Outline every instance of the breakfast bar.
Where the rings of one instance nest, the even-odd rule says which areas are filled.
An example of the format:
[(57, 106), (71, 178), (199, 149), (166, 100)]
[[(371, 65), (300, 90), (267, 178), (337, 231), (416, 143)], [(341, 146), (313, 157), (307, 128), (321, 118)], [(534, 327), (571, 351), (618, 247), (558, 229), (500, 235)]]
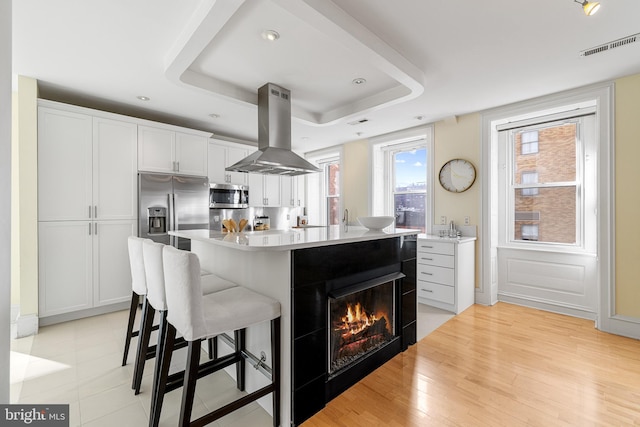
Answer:
[[(387, 228), (383, 230), (370, 230), (363, 227), (330, 226), (309, 228), (228, 233), (206, 230), (187, 230), (171, 232), (174, 236), (191, 239), (191, 251), (199, 256), (201, 267), (221, 277), (276, 299), (281, 303), (282, 326), (281, 367), (281, 425), (298, 425), (322, 408), (331, 399), (416, 341), (416, 237), (420, 230)], [(258, 358), (266, 355), (265, 365), (271, 365), (268, 323), (247, 330), (247, 350)], [(252, 391), (267, 384), (268, 380), (258, 373), (248, 372), (246, 378), (247, 391)], [(262, 407), (271, 413), (271, 396), (259, 400)], [(351, 319), (359, 313), (367, 319)], [(221, 345), (221, 355), (225, 346)]]

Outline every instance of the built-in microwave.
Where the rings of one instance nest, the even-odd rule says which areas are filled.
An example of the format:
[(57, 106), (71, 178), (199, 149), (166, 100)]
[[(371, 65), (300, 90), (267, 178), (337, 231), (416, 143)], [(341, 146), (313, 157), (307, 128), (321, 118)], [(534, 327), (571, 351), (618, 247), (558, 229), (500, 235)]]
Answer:
[(247, 208), (249, 201), (249, 188), (245, 185), (228, 184), (210, 184), (210, 193), (209, 198), (210, 204), (210, 208)]

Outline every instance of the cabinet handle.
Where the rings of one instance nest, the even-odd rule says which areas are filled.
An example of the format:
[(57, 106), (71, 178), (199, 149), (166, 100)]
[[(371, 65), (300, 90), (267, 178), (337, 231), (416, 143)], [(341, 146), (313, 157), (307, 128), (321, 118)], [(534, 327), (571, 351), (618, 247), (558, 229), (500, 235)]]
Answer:
[(433, 293), (433, 290), (426, 289), (422, 288), (421, 290), (429, 293)]
[(421, 246), (421, 248), (427, 248), (431, 249), (434, 247), (432, 246)]
[(432, 276), (433, 274), (434, 273), (422, 272), (421, 273), (421, 274), (428, 275)]
[(98, 219), (97, 218), (98, 216), (97, 209), (97, 205), (95, 205), (94, 208), (94, 218)]
[(433, 258), (426, 258), (425, 257), (421, 258), (422, 260), (433, 261)]
[(88, 213), (89, 215), (88, 216), (90, 220), (92, 217), (92, 208), (90, 204), (88, 207)]
[(93, 234), (92, 233), (92, 225), (93, 224), (89, 223), (89, 235)]
[(97, 222), (93, 224), (95, 225), (94, 229), (95, 233), (93, 234), (97, 235), (98, 233), (98, 227)]
[(180, 169), (179, 165), (179, 161), (177, 162), (176, 163), (176, 171), (179, 171)]

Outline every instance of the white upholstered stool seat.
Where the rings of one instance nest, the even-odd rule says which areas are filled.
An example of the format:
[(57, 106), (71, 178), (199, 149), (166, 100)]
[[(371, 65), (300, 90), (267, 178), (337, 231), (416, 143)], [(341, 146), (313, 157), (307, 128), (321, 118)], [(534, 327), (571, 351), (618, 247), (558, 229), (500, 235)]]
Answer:
[[(147, 239), (142, 242), (142, 256), (145, 275), (145, 281), (147, 288), (147, 300), (149, 304), (144, 308), (141, 323), (141, 336), (139, 340), (132, 385), (135, 394), (139, 394), (144, 370), (145, 361), (156, 356), (163, 344), (163, 339), (166, 334), (166, 323), (167, 307), (163, 266), (163, 249), (166, 245)], [(209, 294), (237, 286), (236, 284), (201, 269), (199, 271), (201, 279), (203, 294)], [(154, 315), (157, 310), (160, 315), (160, 319), (157, 345), (149, 346), (150, 337)], [(179, 344), (177, 348), (184, 347), (187, 343)], [(213, 353), (213, 343), (209, 349)]]
[[(189, 426), (195, 393), (196, 382), (198, 378), (235, 364), (239, 389), (244, 391), (244, 362), (246, 353), (244, 329), (263, 322), (271, 322), (271, 383), (194, 421), (195, 425), (205, 425), (268, 394), (273, 393), (273, 424), (278, 427), (280, 420), (280, 303), (276, 300), (240, 286), (202, 296), (203, 279), (199, 274), (199, 260), (197, 255), (166, 246), (163, 250), (166, 301), (168, 305), (167, 319), (169, 324), (165, 343), (160, 357), (160, 369), (156, 370), (150, 418), (150, 426), (154, 427), (158, 425), (164, 394), (183, 385), (182, 405), (178, 425)], [(235, 331), (235, 352), (200, 365), (201, 340), (221, 334), (226, 331)], [(183, 373), (168, 375), (172, 352), (171, 348), (178, 332), (188, 343), (187, 366)]]

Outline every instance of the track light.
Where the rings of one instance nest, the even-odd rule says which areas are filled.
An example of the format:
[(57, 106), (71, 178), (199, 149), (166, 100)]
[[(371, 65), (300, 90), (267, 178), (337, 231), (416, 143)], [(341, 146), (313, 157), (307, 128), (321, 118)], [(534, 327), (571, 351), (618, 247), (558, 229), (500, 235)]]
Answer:
[(573, 1), (576, 2), (582, 5), (585, 14), (588, 16), (594, 15), (599, 9), (600, 7), (600, 3), (598, 2), (590, 2), (587, 0), (582, 1), (576, 0)]

